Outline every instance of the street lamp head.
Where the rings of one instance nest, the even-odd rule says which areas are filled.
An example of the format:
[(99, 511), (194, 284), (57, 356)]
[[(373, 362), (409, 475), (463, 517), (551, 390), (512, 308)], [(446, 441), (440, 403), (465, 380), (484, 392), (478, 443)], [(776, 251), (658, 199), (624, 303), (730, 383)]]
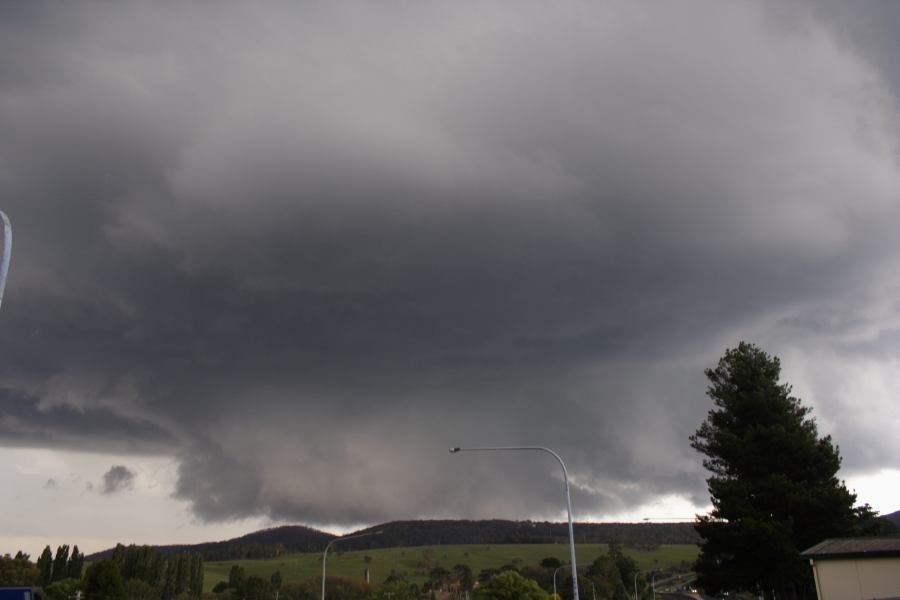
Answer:
[(449, 452), (452, 453), (456, 453), (460, 451), (462, 449), (459, 447), (452, 447), (454, 448), (449, 448)]

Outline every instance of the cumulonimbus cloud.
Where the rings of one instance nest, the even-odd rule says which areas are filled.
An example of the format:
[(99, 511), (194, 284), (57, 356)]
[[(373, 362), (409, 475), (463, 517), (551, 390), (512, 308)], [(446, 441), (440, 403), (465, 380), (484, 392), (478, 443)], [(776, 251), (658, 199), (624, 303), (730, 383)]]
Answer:
[[(753, 2), (672, 4), (648, 8), (616, 1), (585, 7), (492, 3), (394, 7), (267, 4), (265, 11), (226, 1), (213, 19), (199, 4), (81, 3), (48, 11), (36, 6), (3, 19), (0, 58), (0, 195), (17, 225), (17, 254), (0, 317), (0, 443), (174, 456), (180, 464), (172, 493), (210, 522), (259, 514), (314, 523), (354, 523), (420, 516), (558, 517), (555, 467), (535, 457), (448, 457), (452, 445), (539, 443), (557, 448), (569, 461), (581, 514), (615, 514), (671, 492), (704, 503), (703, 473), (687, 439), (708, 411), (702, 372), (730, 345), (745, 337), (785, 357), (786, 374), (796, 379), (855, 469), (880, 464), (899, 447), (856, 420), (841, 421), (854, 397), (874, 410), (886, 401), (878, 386), (847, 371), (871, 373), (877, 383), (893, 381), (884, 351), (900, 330), (895, 297), (898, 281), (896, 99), (882, 69), (813, 12)], [(823, 370), (853, 386), (821, 385)]]

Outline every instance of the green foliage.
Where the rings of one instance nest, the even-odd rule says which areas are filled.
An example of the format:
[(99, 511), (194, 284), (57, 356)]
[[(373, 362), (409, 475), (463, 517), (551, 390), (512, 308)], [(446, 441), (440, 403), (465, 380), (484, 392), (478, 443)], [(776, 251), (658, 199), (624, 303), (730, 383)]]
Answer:
[(233, 565), (229, 571), (228, 580), (228, 587), (235, 589), (242, 587), (246, 577), (246, 572), (244, 568), (239, 565)]
[(491, 578), (500, 573), (500, 570), (496, 568), (485, 568), (480, 571), (478, 575), (478, 579), (479, 583), (483, 584), (489, 581)]
[(608, 544), (608, 554), (615, 564), (623, 585), (627, 589), (632, 582), (633, 584), (633, 579), (638, 570), (637, 564), (635, 560), (625, 554), (621, 545), (613, 541)]
[(895, 536), (899, 533), (897, 526), (889, 520), (878, 517), (878, 513), (867, 503), (854, 508), (855, 525), (854, 526), (854, 536), (862, 537), (879, 536)]
[(38, 584), (39, 586), (43, 587), (49, 584), (52, 580), (52, 576), (53, 558), (51, 549), (48, 544), (43, 551), (37, 562), (37, 567), (39, 571)]
[(74, 545), (71, 556), (70, 556), (66, 570), (66, 578), (71, 579), (80, 579), (82, 575), (84, 560), (84, 554), (80, 552), (77, 545)]
[(360, 580), (341, 577), (336, 577), (328, 576), (326, 580), (326, 598), (339, 598), (345, 600), (368, 600), (369, 596), (375, 592), (375, 586), (366, 583)]
[(418, 600), (420, 596), (418, 588), (404, 579), (398, 578), (394, 578), (385, 582), (373, 596), (373, 600)]
[(450, 579), (450, 572), (445, 568), (439, 565), (429, 571), (429, 577), (426, 585), (426, 589), (430, 589), (443, 590)]
[(270, 582), (274, 589), (280, 589), (282, 582), (282, 577), (280, 571), (275, 571), (270, 577)]
[(587, 570), (587, 579), (594, 584), (596, 592), (600, 597), (618, 600), (626, 600), (628, 596), (626, 590), (619, 568), (614, 557), (608, 554), (606, 555), (601, 555), (590, 564)]
[(287, 584), (279, 591), (279, 600), (320, 600), (320, 582), (307, 581), (301, 583)]
[(219, 594), (227, 590), (229, 586), (228, 587), (228, 582), (224, 581), (219, 581), (212, 589), (213, 594)]
[(547, 595), (545, 591), (540, 588), (536, 582), (525, 578), (515, 571), (506, 571), (492, 577), (488, 582), (476, 590), (474, 596), (475, 600), (546, 600)]
[[(535, 576), (529, 568), (536, 568), (542, 559), (553, 556), (564, 562), (568, 561), (569, 549), (567, 544), (510, 544), (506, 545), (449, 545), (436, 547), (434, 563), (452, 571), (455, 564), (467, 564), (475, 574), (488, 569), (484, 582), (499, 572), (498, 567), (510, 563), (514, 557), (521, 557), (524, 562), (521, 572), (540, 582), (542, 587), (549, 590), (550, 572), (546, 576), (546, 580)], [(421, 587), (427, 582), (428, 574), (421, 572), (421, 548), (398, 547), (349, 551), (342, 556), (328, 554), (328, 575), (360, 578), (367, 565), (381, 578), (393, 571)], [(275, 569), (280, 571), (283, 580), (282, 591), (286, 585), (303, 583), (321, 577), (321, 551), (288, 555), (275, 559), (266, 559), (216, 562), (204, 562), (205, 577), (210, 582), (205, 591), (210, 591), (215, 583), (229, 578), (229, 570), (238, 565), (246, 574), (269, 578)], [(697, 546), (693, 544), (672, 546), (664, 545), (651, 550), (624, 546), (623, 552), (635, 560), (641, 569), (662, 568), (695, 562), (698, 552)], [(579, 544), (576, 549), (579, 564), (586, 565), (606, 550), (606, 545)], [(373, 558), (369, 564), (365, 562), (365, 555)], [(278, 600), (284, 600), (282, 593)]]
[(555, 569), (563, 565), (562, 561), (555, 557), (546, 557), (541, 560), (539, 564), (542, 568), (547, 569)]
[(235, 588), (232, 593), (233, 600), (269, 600), (274, 597), (274, 589), (271, 583), (267, 580), (261, 577), (251, 575), (244, 580), (239, 587)]
[(138, 579), (128, 579), (125, 584), (126, 597), (130, 600), (161, 600), (161, 590), (145, 581)]
[(52, 567), (52, 577), (51, 581), (55, 582), (66, 578), (69, 555), (69, 547), (66, 543), (62, 545), (58, 546)]
[(470, 566), (466, 564), (457, 564), (453, 566), (452, 575), (458, 584), (461, 591), (471, 591), (474, 583), (473, 572)]
[(119, 543), (113, 551), (111, 560), (119, 569), (124, 580), (138, 580), (144, 582), (156, 590), (160, 600), (172, 600), (182, 594), (192, 597), (199, 597), (202, 592), (204, 574), (202, 557), (196, 553), (162, 553), (149, 546), (123, 545)]
[(737, 348), (727, 350), (714, 369), (705, 370), (710, 384), (706, 392), (715, 405), (691, 439), (691, 446), (704, 455), (703, 466), (712, 473), (707, 482), (714, 508), (711, 514), (700, 518), (696, 527), (703, 540), (696, 567), (701, 585), (711, 593), (731, 589), (777, 591), (780, 597), (815, 597), (809, 567), (799, 558), (799, 552), (829, 537), (844, 536), (854, 531), (853, 496), (836, 476), (841, 461), (837, 450), (828, 436), (820, 439), (809, 409), (791, 394), (791, 386), (779, 382), (780, 362), (753, 345), (741, 341)]
[(78, 579), (67, 579), (69, 578), (53, 582), (43, 589), (45, 596), (48, 600), (70, 600), (74, 598), (77, 591), (82, 588), (82, 582)]
[(38, 567), (29, 561), (28, 555), (18, 552), (15, 558), (5, 555), (0, 558), (0, 587), (11, 586), (29, 586), (33, 585), (38, 581), (40, 573)]
[(119, 568), (112, 559), (107, 559), (92, 563), (86, 572), (83, 585), (85, 593), (89, 600), (126, 600), (125, 587)]

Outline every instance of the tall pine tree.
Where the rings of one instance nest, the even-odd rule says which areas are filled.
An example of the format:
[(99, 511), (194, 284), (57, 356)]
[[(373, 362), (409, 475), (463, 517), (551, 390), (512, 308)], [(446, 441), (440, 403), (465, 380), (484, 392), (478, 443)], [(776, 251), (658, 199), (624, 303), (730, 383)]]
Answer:
[(691, 446), (706, 456), (702, 465), (712, 473), (707, 482), (714, 509), (709, 516), (700, 517), (696, 527), (703, 540), (696, 567), (701, 585), (711, 592), (742, 589), (787, 599), (816, 598), (809, 566), (799, 557), (799, 552), (825, 539), (853, 532), (855, 497), (837, 477), (841, 459), (829, 436), (820, 438), (809, 408), (792, 396), (789, 384), (780, 383), (780, 361), (753, 345), (741, 341), (737, 348), (727, 350), (714, 369), (705, 370), (709, 383), (707, 394), (715, 405), (691, 439)]
[(66, 543), (58, 547), (53, 561), (52, 574), (52, 581), (59, 581), (67, 577), (67, 570), (69, 554), (69, 547)]
[(52, 576), (53, 558), (51, 549), (49, 545), (47, 545), (36, 563), (39, 571), (39, 575), (38, 584), (42, 587), (49, 585), (52, 580)]
[(78, 546), (76, 544), (73, 548), (68, 564), (66, 578), (81, 579), (84, 560), (84, 554), (79, 552)]

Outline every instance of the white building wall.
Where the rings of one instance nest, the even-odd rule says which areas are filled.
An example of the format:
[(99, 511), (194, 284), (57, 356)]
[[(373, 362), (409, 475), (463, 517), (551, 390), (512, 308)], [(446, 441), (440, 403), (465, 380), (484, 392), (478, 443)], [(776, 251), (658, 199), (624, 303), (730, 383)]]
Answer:
[(882, 598), (900, 598), (900, 557), (892, 558), (869, 558), (813, 560), (813, 568), (819, 600), (870, 600)]

